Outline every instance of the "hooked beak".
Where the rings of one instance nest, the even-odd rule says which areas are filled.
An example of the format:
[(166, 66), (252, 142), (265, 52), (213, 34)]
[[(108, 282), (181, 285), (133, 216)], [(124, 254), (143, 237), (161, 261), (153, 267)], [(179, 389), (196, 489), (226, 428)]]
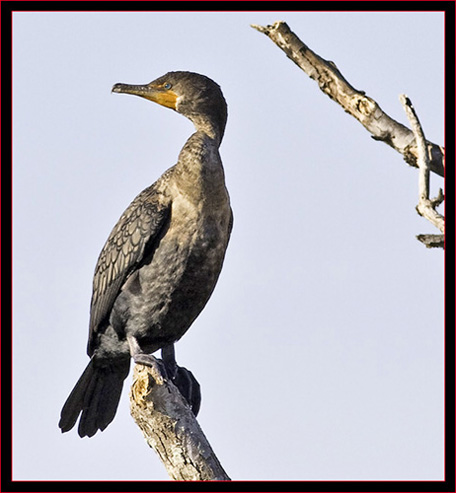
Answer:
[(112, 92), (136, 95), (157, 103), (163, 106), (176, 110), (177, 98), (177, 94), (171, 90), (165, 89), (161, 86), (157, 86), (152, 84), (142, 85), (134, 85), (118, 83), (112, 87)]

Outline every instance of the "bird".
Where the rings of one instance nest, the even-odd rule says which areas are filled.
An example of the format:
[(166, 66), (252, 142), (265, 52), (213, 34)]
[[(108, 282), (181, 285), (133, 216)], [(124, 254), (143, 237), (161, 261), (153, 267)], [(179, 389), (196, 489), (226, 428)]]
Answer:
[[(78, 433), (80, 437), (91, 437), (108, 426), (115, 417), (124, 381), (128, 375), (131, 361), (150, 366), (159, 365), (159, 370), (174, 381), (197, 415), (201, 399), (199, 384), (190, 371), (178, 366), (175, 360), (174, 345), (186, 332), (206, 305), (219, 278), (233, 225), (233, 214), (219, 150), (227, 120), (227, 104), (219, 85), (206, 76), (186, 71), (173, 71), (164, 75), (147, 84), (137, 85), (116, 83), (111, 92), (138, 96), (180, 113), (194, 124), (195, 131), (188, 139), (179, 154), (176, 164), (164, 172), (160, 178), (136, 196), (115, 225), (101, 251), (94, 271), (87, 351), (90, 361), (63, 406), (59, 423), (62, 433), (71, 430), (79, 418)], [(161, 349), (162, 361), (156, 359), (152, 354)]]

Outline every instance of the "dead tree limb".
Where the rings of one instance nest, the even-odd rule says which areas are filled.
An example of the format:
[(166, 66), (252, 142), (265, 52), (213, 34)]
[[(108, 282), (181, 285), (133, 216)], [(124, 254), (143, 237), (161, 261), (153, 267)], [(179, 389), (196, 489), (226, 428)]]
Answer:
[[(403, 155), (405, 161), (411, 166), (418, 167), (418, 153), (417, 144), (413, 132), (405, 126), (388, 116), (373, 99), (369, 97), (362, 91), (357, 90), (346, 80), (333, 62), (325, 60), (314, 52), (307, 46), (293, 33), (285, 22), (280, 21), (268, 26), (251, 25), (257, 30), (265, 34), (292, 60), (310, 77), (317, 82), (321, 90), (340, 105), (348, 113), (354, 117), (371, 133), (373, 138), (387, 144)], [(444, 176), (444, 149), (436, 144), (426, 141), (430, 157), (430, 170), (441, 176)]]
[(424, 244), (427, 248), (444, 248), (444, 235), (438, 234), (421, 234), (416, 236), (418, 240)]
[[(419, 201), (416, 209), (418, 213), (429, 221), (443, 233), (445, 232), (445, 220), (443, 216), (436, 211), (436, 207), (442, 203), (444, 199), (443, 191), (439, 188), (439, 195), (435, 198), (430, 200), (430, 167), (428, 151), (423, 130), (416, 112), (410, 100), (406, 95), (402, 94), (399, 98), (408, 118), (414, 134), (417, 145), (418, 153), (419, 177)], [(429, 247), (428, 238), (417, 236), (417, 238)], [(444, 234), (441, 235), (441, 245), (443, 248), (444, 238)], [(434, 242), (431, 246), (435, 246), (435, 237)]]
[(130, 407), (132, 416), (144, 435), (149, 446), (155, 450), (164, 464), (170, 477), (175, 480), (193, 481), (230, 480), (210, 446), (189, 406), (175, 385), (167, 379), (155, 368), (137, 364), (134, 369), (132, 386), (130, 393)]

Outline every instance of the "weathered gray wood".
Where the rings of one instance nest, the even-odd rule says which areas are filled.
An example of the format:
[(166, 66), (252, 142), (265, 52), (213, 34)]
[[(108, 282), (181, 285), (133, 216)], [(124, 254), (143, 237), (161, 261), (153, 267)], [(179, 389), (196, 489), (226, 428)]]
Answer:
[(436, 234), (421, 234), (416, 236), (417, 239), (421, 242), (428, 248), (444, 248), (444, 235)]
[(139, 364), (134, 369), (132, 386), (130, 393), (130, 408), (132, 416), (144, 435), (147, 442), (157, 453), (165, 466), (170, 477), (175, 480), (193, 481), (200, 480), (230, 480), (214, 453), (189, 406), (173, 383), (165, 379), (158, 369)]
[(418, 213), (429, 221), (443, 233), (445, 232), (445, 218), (434, 209), (443, 202), (444, 198), (442, 189), (439, 190), (439, 195), (434, 199), (430, 199), (430, 165), (424, 133), (417, 114), (409, 98), (405, 95), (400, 95), (400, 100), (403, 106), (412, 128), (416, 139), (418, 151), (419, 179), (419, 201), (416, 209)]
[[(314, 52), (307, 46), (293, 33), (285, 22), (280, 21), (268, 26), (251, 25), (257, 30), (265, 34), (292, 60), (310, 77), (317, 82), (321, 90), (340, 105), (348, 113), (354, 117), (371, 133), (373, 138), (384, 142), (403, 155), (404, 159), (409, 165), (417, 167), (418, 150), (413, 132), (405, 126), (388, 116), (373, 99), (369, 97), (362, 91), (357, 90), (346, 80), (333, 62), (325, 60)], [(429, 150), (431, 171), (444, 177), (444, 148), (430, 142), (426, 141)]]

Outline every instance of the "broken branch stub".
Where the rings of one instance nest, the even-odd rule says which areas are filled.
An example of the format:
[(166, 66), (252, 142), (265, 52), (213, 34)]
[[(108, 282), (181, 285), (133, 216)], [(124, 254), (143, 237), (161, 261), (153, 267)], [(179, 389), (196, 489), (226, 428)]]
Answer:
[(170, 477), (175, 480), (192, 481), (229, 481), (230, 479), (219, 462), (192, 412), (190, 407), (175, 385), (161, 375), (157, 375), (153, 368), (140, 364), (135, 364), (132, 387), (130, 393), (130, 406), (131, 414), (150, 447), (154, 449), (164, 464)]

